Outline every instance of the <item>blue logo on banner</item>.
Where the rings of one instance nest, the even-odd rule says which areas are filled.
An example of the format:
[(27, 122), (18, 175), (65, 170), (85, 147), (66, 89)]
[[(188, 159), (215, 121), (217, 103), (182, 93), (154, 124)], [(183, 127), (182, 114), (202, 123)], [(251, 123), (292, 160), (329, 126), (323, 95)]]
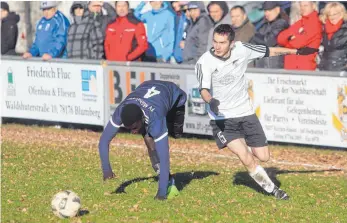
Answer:
[(82, 81), (82, 91), (84, 92), (88, 92), (96, 94), (97, 92), (97, 80), (96, 71), (92, 70), (83, 70), (81, 71)]

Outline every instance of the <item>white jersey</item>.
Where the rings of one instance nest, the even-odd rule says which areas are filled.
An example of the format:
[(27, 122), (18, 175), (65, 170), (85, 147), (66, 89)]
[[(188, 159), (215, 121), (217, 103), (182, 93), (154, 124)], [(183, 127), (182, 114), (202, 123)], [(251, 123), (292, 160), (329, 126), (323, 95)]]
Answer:
[(211, 119), (216, 120), (241, 117), (254, 114), (253, 106), (248, 95), (248, 83), (245, 77), (245, 73), (248, 63), (258, 58), (262, 58), (269, 53), (267, 47), (262, 45), (253, 45), (236, 41), (231, 51), (231, 54), (229, 58), (222, 58), (215, 56), (212, 49), (201, 56), (196, 64), (195, 71), (199, 84), (199, 89), (208, 89), (212, 97), (220, 101), (219, 110), (218, 116), (209, 110), (208, 112)]

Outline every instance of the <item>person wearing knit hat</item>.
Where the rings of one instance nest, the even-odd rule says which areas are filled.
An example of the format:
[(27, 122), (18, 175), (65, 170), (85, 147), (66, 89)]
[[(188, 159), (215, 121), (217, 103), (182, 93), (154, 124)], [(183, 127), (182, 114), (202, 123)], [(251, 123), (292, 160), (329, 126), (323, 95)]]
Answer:
[(183, 134), (183, 128), (185, 109), (185, 103), (187, 99), (186, 93), (175, 84), (171, 82), (154, 80), (144, 82), (125, 98), (117, 107), (110, 120), (106, 126), (101, 136), (99, 143), (99, 152), (104, 180), (114, 178), (114, 174), (111, 167), (109, 159), (109, 144), (116, 135), (119, 129), (122, 125), (132, 133), (135, 134), (141, 133), (144, 138), (145, 143), (147, 147), (151, 163), (154, 170), (159, 176), (158, 191), (154, 199), (164, 200), (178, 195), (178, 191), (175, 185), (173, 177), (170, 174), (170, 165), (169, 152), (168, 135), (178, 139)]
[(18, 28), (17, 24), (21, 17), (14, 12), (10, 12), (10, 10), (9, 5), (5, 2), (1, 2), (1, 55), (16, 55), (16, 54), (15, 50), (18, 37)]
[[(9, 6), (7, 2), (1, 2), (1, 8), (3, 12), (3, 10), (9, 12), (10, 10), (9, 11)], [(2, 19), (2, 16), (1, 17)]]

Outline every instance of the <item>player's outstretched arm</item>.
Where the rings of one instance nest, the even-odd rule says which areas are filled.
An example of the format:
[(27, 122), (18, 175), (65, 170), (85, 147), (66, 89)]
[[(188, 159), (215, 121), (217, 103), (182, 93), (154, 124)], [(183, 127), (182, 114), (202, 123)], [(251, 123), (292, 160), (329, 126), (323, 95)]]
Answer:
[(170, 167), (169, 150), (168, 137), (167, 135), (163, 137), (163, 138), (155, 140), (155, 146), (159, 160), (160, 164), (160, 171), (159, 180), (158, 191), (154, 199), (163, 200), (167, 199), (167, 190), (169, 182)]
[(274, 56), (287, 55), (308, 55), (316, 53), (320, 50), (317, 49), (308, 47), (304, 47), (299, 49), (294, 49), (279, 47), (269, 47), (269, 55), (270, 57)]
[(103, 180), (105, 180), (110, 179), (115, 177), (115, 175), (112, 170), (109, 159), (109, 145), (112, 140), (116, 135), (118, 131), (120, 126), (116, 125), (112, 120), (112, 117), (111, 119), (106, 126), (100, 138), (99, 145), (99, 153), (101, 161), (102, 170), (103, 174)]

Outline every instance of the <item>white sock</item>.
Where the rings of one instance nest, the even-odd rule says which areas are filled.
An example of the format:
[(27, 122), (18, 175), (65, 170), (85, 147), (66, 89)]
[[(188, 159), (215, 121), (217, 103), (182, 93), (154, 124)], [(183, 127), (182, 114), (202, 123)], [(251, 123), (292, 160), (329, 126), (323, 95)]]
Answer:
[(253, 173), (249, 173), (249, 174), (264, 190), (269, 193), (273, 192), (275, 186), (274, 184), (269, 177), (265, 170), (259, 165), (258, 165)]

